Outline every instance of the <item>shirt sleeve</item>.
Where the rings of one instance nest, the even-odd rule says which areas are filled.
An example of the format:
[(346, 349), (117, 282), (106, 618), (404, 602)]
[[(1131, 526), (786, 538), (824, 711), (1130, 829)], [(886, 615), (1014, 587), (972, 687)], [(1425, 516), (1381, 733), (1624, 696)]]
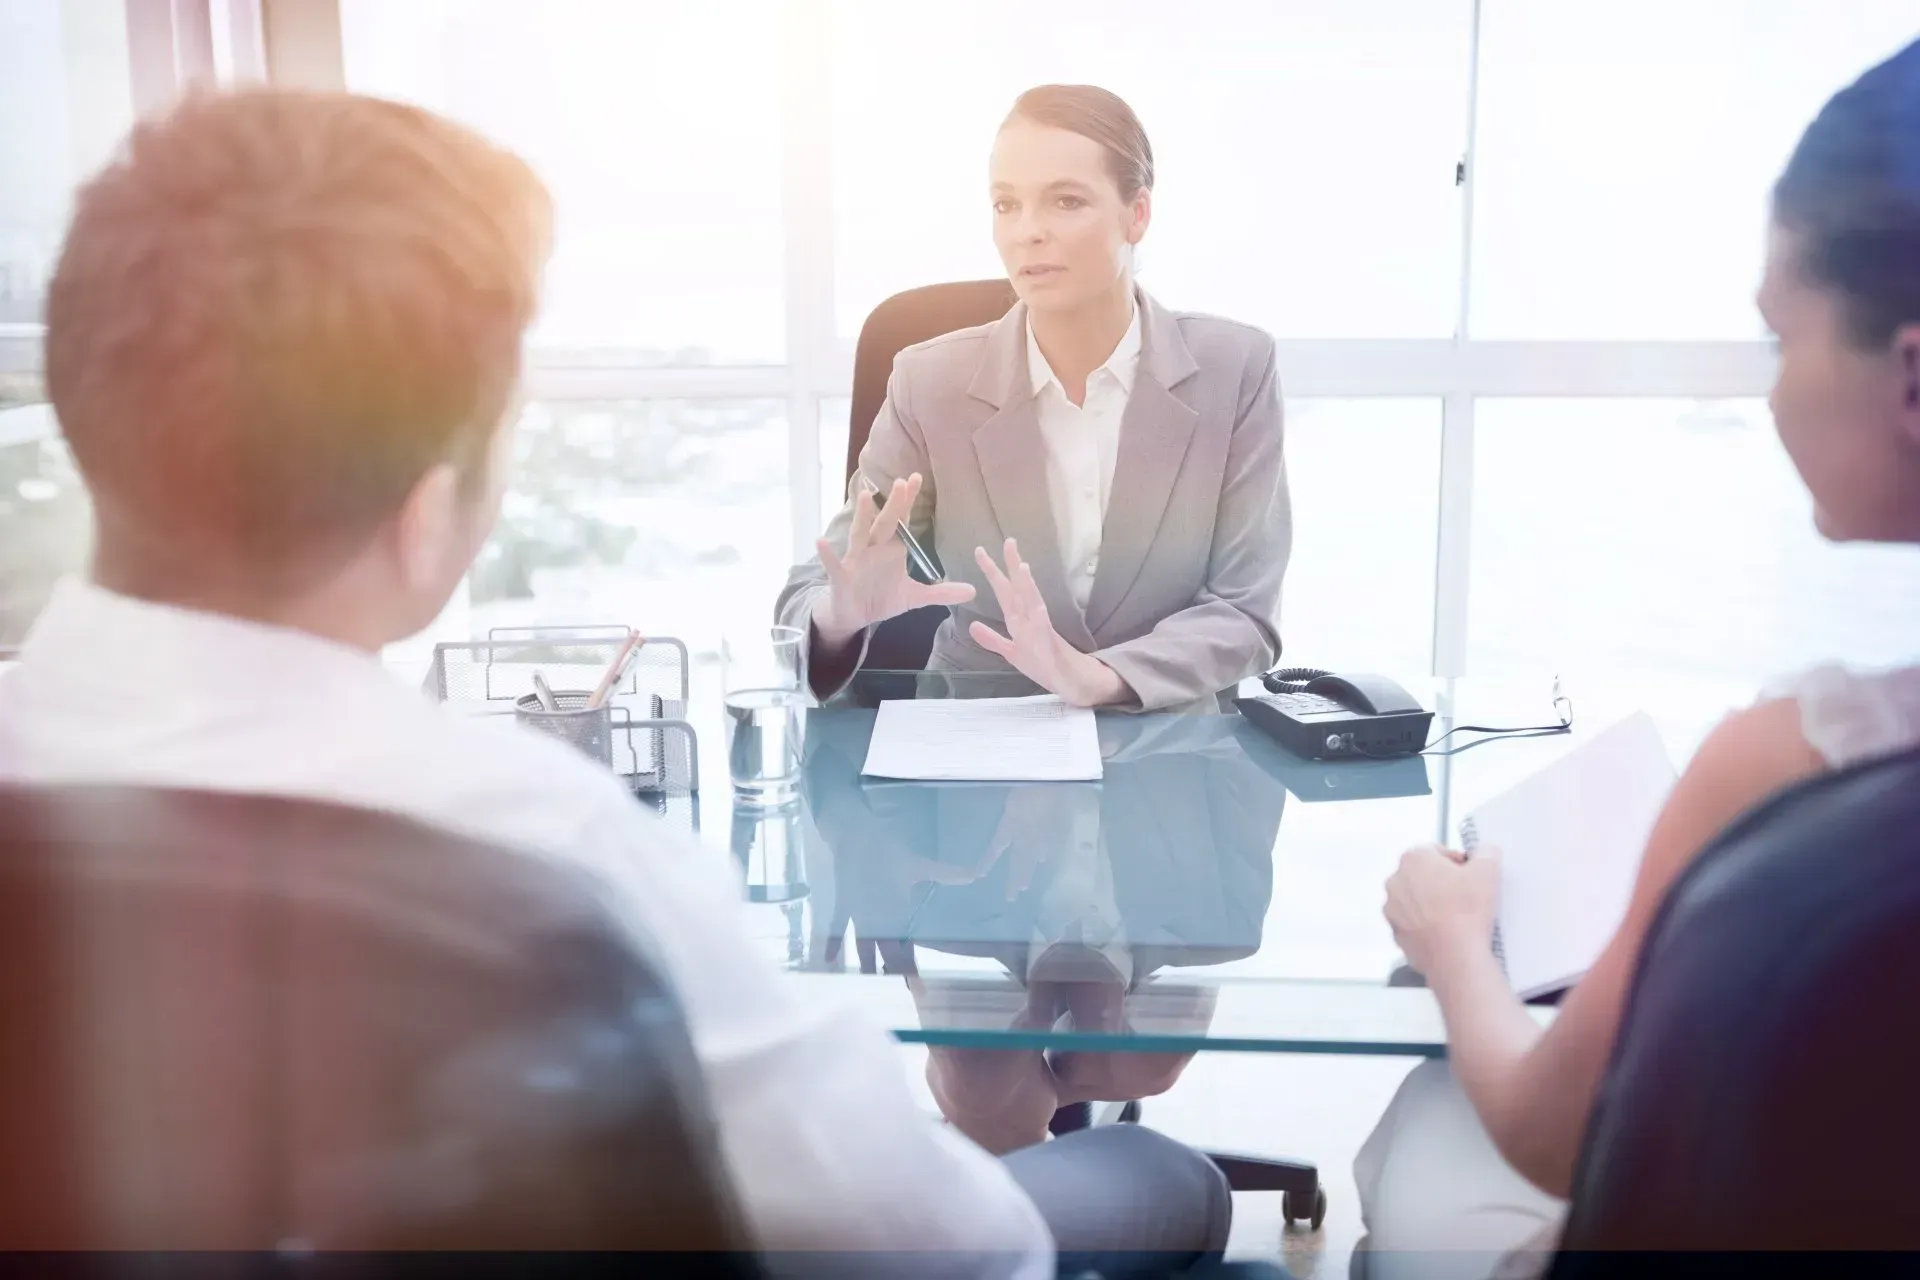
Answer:
[(1913, 667), (1875, 672), (1856, 672), (1838, 664), (1825, 664), (1771, 684), (1763, 691), (1762, 698), (1787, 697), (1797, 701), (1802, 733), (1807, 742), (1831, 767), (1837, 768), (1902, 750), (1920, 739), (1920, 668)]
[(579, 854), (612, 883), (614, 902), (664, 963), (681, 999), (710, 1093), (725, 1163), (750, 1223), (776, 1274), (899, 1275), (902, 1253), (912, 1253), (915, 1276), (1052, 1276), (1054, 1254), (1050, 1234), (1036, 1207), (997, 1159), (921, 1111), (908, 1087), (901, 1056), (891, 1036), (848, 1004), (824, 1002), (783, 975), (751, 940), (730, 862), (643, 813), (622, 792), (601, 806), (579, 834)]

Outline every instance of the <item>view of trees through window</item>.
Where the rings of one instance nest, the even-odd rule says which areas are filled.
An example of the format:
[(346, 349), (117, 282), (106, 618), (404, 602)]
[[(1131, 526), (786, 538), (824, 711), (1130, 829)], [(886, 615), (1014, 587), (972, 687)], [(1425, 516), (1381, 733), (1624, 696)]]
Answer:
[(52, 429), (52, 417), (36, 377), (0, 374), (0, 648), (17, 644), (39, 612), (59, 577), (84, 566), (91, 535), (89, 502), (67, 450)]

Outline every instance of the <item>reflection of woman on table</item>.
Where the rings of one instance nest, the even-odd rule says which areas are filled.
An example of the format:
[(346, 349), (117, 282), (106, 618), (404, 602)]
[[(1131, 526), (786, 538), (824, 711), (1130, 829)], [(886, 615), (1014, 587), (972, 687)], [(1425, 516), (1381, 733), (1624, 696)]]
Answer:
[[(1102, 838), (1102, 788), (1086, 786), (1029, 786), (1012, 789), (984, 871), (1004, 858), (1008, 864), (1003, 893), (1031, 919), (1031, 938), (998, 948), (1001, 961), (1026, 990), (1025, 1003), (1007, 1026), (1042, 1031), (1065, 1026), (1080, 1034), (1129, 1035), (1128, 1005), (1138, 996), (1126, 925), (1115, 899), (1111, 856)], [(930, 1047), (926, 1078), (943, 1115), (990, 1152), (1003, 1153), (1044, 1140), (1055, 1112), (1080, 1102), (1138, 1100), (1165, 1092), (1178, 1078), (1193, 1053), (1089, 1052), (1046, 1053), (1040, 1050), (975, 1049), (936, 1045)], [(925, 1022), (930, 990), (913, 963), (909, 943), (900, 944), (902, 969)], [(1203, 1035), (1213, 1014), (1212, 992), (1195, 992), (1187, 1015), (1189, 1034)]]
[[(805, 793), (817, 825), (833, 847), (855, 932), (878, 943), (888, 971), (906, 977), (925, 1026), (952, 1027), (959, 997), (985, 1003), (964, 1016), (987, 1031), (1062, 1029), (1085, 1034), (1136, 1035), (1149, 1010), (1156, 1033), (1203, 1036), (1213, 1014), (1212, 992), (1156, 981), (1153, 973), (1167, 966), (1219, 963), (1255, 952), (1272, 887), (1272, 851), (1285, 790), (1246, 756), (1227, 717), (1156, 716), (1103, 722), (1104, 784), (940, 787), (859, 784), (864, 745), (862, 712), (823, 716), (809, 738)], [(1080, 1102), (1134, 1100), (1166, 1091), (1192, 1054), (935, 1048), (929, 1056), (929, 1083), (944, 1113), (979, 1143), (1000, 1152), (1041, 1140), (1056, 1110)], [(992, 958), (1006, 971), (1001, 981), (921, 974), (915, 949)]]

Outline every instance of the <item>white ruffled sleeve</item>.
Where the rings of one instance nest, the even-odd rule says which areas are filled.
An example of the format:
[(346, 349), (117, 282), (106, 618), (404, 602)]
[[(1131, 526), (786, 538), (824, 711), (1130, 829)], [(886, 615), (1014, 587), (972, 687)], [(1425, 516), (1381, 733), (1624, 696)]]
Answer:
[(1766, 696), (1793, 698), (1799, 705), (1803, 736), (1830, 766), (1837, 768), (1877, 756), (1894, 753), (1920, 743), (1920, 667), (1906, 667), (1877, 672), (1858, 672), (1829, 663), (1768, 687)]

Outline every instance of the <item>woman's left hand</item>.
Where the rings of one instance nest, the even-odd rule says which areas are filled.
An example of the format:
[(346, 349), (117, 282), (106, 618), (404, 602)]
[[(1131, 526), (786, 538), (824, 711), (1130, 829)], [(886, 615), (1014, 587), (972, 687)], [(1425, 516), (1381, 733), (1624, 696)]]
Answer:
[(1442, 979), (1459, 961), (1478, 955), (1489, 956), (1499, 887), (1500, 862), (1497, 850), (1483, 850), (1470, 859), (1431, 843), (1408, 850), (1387, 883), (1384, 913), (1409, 964), (1433, 984)]
[(1020, 558), (1015, 539), (1007, 538), (1004, 549), (1006, 568), (1004, 574), (984, 548), (976, 548), (976, 559), (998, 600), (1007, 630), (1005, 636), (977, 620), (969, 631), (976, 643), (1003, 658), (1034, 682), (1076, 706), (1100, 706), (1120, 701), (1128, 693), (1126, 683), (1105, 663), (1070, 646), (1052, 626), (1047, 608), (1028, 565)]

